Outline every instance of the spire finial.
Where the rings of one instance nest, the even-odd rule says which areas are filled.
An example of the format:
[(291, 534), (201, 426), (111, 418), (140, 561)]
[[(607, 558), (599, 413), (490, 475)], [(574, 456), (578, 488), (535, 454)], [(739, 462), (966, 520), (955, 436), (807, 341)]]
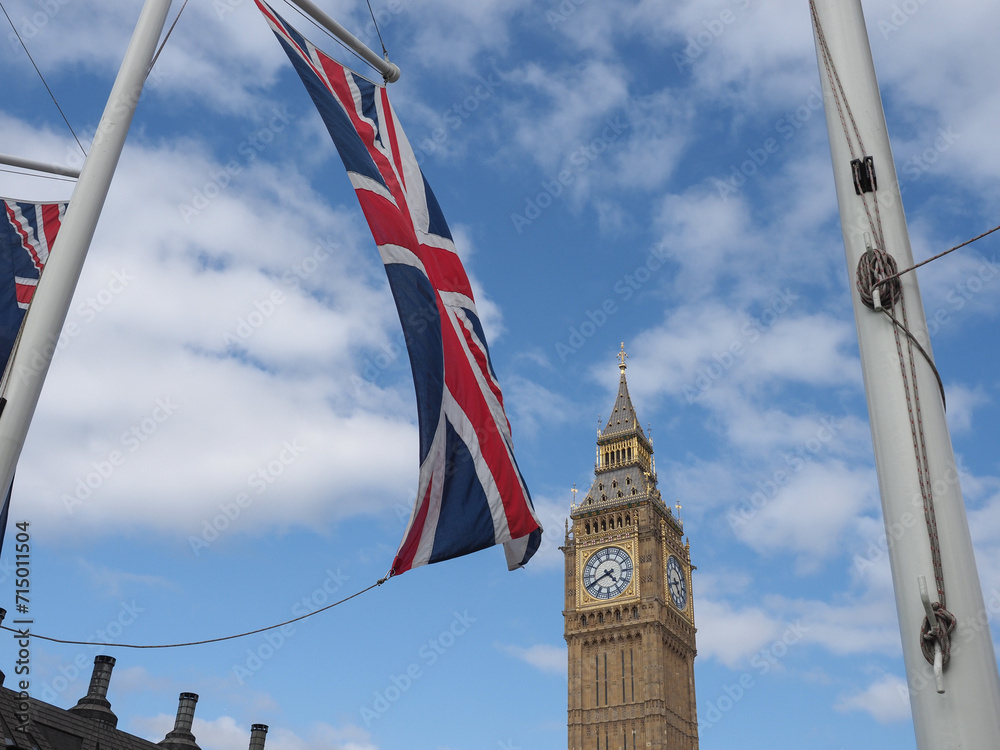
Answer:
[(625, 350), (624, 346), (624, 342), (621, 342), (621, 349), (617, 356), (620, 362), (619, 367), (621, 372), (624, 373), (626, 366), (625, 362), (628, 356)]
[(576, 499), (578, 491), (576, 484), (577, 483), (574, 483), (571, 491), (573, 496), (573, 500), (572, 503), (574, 507), (576, 504)]
[(681, 511), (682, 507), (680, 502), (678, 499), (675, 503), (675, 507), (677, 512), (677, 516), (679, 520), (681, 517)]

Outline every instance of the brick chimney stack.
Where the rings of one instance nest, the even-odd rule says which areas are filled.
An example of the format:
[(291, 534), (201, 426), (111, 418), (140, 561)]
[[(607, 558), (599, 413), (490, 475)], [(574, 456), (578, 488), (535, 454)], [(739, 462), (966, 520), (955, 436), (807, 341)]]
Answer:
[(166, 735), (165, 739), (157, 744), (167, 750), (200, 750), (191, 731), (198, 694), (185, 692), (180, 694), (174, 729)]
[(116, 661), (114, 657), (99, 654), (95, 658), (93, 671), (87, 695), (80, 699), (76, 706), (69, 709), (69, 710), (89, 718), (109, 723), (112, 727), (116, 727), (118, 718), (111, 710), (111, 705), (106, 696), (108, 691), (112, 671)]

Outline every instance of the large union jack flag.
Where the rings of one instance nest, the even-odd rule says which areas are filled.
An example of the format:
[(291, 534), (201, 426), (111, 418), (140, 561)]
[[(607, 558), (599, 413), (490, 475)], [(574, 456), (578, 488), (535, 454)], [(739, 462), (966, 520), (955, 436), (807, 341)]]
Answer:
[(449, 228), (389, 102), (385, 88), (352, 73), (311, 44), (261, 0), (255, 0), (294, 65), (325, 122), (345, 166), (382, 257), (403, 328), (415, 384), (419, 427), (420, 469), (416, 504), (391, 569), (394, 574), (503, 543), (510, 570), (524, 565), (541, 544), (541, 528), (513, 454), (510, 427), (467, 275), (456, 253)]
[(4, 213), (0, 224), (0, 260), (3, 270), (0, 274), (0, 365), (7, 363), (25, 312), (32, 298), (65, 212), (66, 204), (36, 204), (0, 198), (0, 209)]

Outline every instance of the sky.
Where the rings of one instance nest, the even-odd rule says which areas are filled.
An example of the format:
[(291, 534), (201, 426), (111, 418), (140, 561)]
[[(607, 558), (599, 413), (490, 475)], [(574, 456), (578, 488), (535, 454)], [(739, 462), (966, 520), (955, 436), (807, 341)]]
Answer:
[[(31, 643), (32, 695), (66, 708), (85, 695), (95, 654), (116, 656), (109, 696), (121, 728), (158, 742), (171, 727), (180, 691), (200, 694), (193, 731), (205, 750), (245, 749), (251, 723), (267, 723), (272, 750), (555, 750), (567, 746), (561, 543), (574, 487), (590, 488), (597, 426), (615, 402), (620, 343), (628, 350), (628, 384), (640, 420), (652, 434), (660, 489), (668, 503), (679, 502), (693, 562), (698, 653), (695, 669), (701, 749), (810, 747), (816, 750), (915, 748), (807, 0), (549, 0), (371, 0), (383, 40), (403, 74), (389, 94), (450, 225), (471, 278), (513, 431), (516, 456), (546, 530), (542, 548), (526, 569), (508, 573), (500, 548), (411, 571), (326, 612), (266, 634), (187, 648), (134, 650), (114, 644), (161, 644), (217, 638), (282, 622), (368, 588), (387, 572), (408, 517), (417, 479), (417, 428), (408, 358), (379, 257), (337, 153), (283, 51), (250, 0), (196, 0), (187, 6), (149, 77), (19, 463), (9, 519), (29, 532), (34, 631), (61, 639), (106, 641), (101, 647)], [(1000, 166), (995, 134), (1000, 112), (1000, 6), (986, 0), (868, 0), (864, 5), (915, 257), (921, 260), (997, 225)], [(995, 324), (1000, 305), (999, 240), (987, 238), (918, 270), (987, 606), (1000, 609), (1000, 468), (994, 447), (1000, 435)], [(138, 13), (137, 0), (4, 0), (4, 6), (82, 142), (89, 145)], [(80, 151), (9, 26), (0, 43), (0, 153), (79, 167)], [(0, 196), (64, 201), (73, 183), (0, 172)], [(354, 0), (322, 0), (322, 8), (378, 49), (367, 5)], [(281, 2), (275, 8), (327, 52), (362, 65)], [(0, 603), (13, 612), (15, 578), (10, 544), (0, 559)], [(0, 636), (0, 667), (12, 682), (16, 642)]]

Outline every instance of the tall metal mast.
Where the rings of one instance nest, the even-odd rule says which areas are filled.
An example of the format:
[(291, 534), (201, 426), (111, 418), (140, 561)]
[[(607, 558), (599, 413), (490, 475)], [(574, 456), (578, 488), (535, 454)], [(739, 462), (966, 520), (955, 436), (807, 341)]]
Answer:
[[(945, 418), (944, 400), (931, 352), (929, 336), (915, 273), (905, 273), (895, 282), (886, 279), (914, 264), (860, 0), (810, 0), (840, 213), (874, 447), (915, 734), (919, 750), (996, 747), (1000, 737), (1000, 681), (953, 451)], [(956, 626), (948, 636), (952, 615)]]
[(93, 141), (90, 153), (80, 174), (59, 233), (56, 245), (46, 264), (24, 322), (19, 341), (10, 362), (0, 425), (0, 492), (5, 494), (10, 486), (23, 444), (102, 209), (172, 0), (146, 0)]

